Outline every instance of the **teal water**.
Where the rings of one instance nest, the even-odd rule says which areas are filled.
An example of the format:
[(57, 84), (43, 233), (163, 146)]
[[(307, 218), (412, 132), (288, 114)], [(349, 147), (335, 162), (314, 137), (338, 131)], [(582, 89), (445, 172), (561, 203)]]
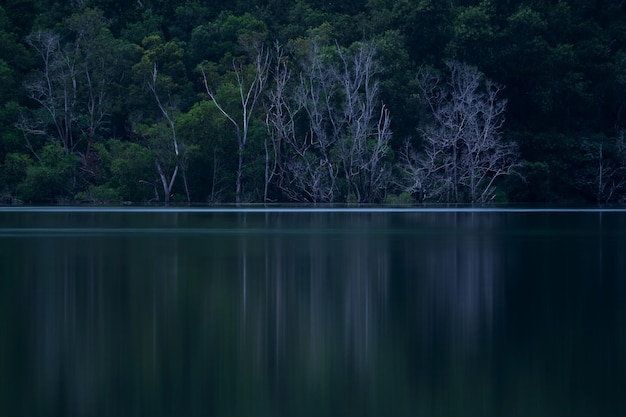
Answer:
[(574, 210), (286, 210), (10, 209), (0, 209), (0, 415), (91, 416), (626, 416), (626, 222), (626, 210)]

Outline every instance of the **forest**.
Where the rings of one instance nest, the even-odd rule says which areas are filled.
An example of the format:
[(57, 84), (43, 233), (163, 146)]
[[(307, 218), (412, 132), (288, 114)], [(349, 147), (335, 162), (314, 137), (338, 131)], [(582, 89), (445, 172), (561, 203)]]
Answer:
[(626, 202), (626, 1), (622, 0), (314, 0), (71, 0), (1, 0), (0, 5), (0, 204), (229, 204), (233, 203), (464, 204), (617, 204)]

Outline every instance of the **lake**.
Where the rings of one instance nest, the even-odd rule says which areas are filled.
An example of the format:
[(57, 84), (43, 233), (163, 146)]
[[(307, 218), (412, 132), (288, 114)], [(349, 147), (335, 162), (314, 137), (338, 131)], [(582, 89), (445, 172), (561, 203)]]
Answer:
[(45, 416), (624, 416), (626, 407), (626, 210), (338, 209), (334, 210), (18, 208), (0, 208), (0, 415)]

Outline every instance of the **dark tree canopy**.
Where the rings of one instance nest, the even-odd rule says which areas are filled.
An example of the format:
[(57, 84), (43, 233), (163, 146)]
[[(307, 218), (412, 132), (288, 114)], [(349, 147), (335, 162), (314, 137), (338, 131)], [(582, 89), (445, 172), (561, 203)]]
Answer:
[[(430, 197), (404, 182), (407, 166), (419, 173), (432, 172), (431, 187), (448, 190), (446, 172), (478, 172), (486, 165), (446, 154), (444, 143), (462, 144), (485, 163), (503, 148), (469, 149), (470, 144), (480, 145), (461, 120), (476, 120), (477, 101), (463, 108), (464, 114), (444, 116), (456, 90), (449, 63), (472, 69), (491, 84), (479, 84), (472, 97), (489, 98), (488, 86), (498, 85), (497, 99), (504, 103), (494, 138), (515, 150), (515, 162), (509, 159), (506, 171), (488, 169), (488, 187), (481, 189), (470, 176), (456, 179), (465, 189), (450, 200), (432, 192), (430, 201), (458, 201), (624, 203), (626, 195), (626, 2), (605, 0), (512, 1), (508, 0), (360, 0), (331, 2), (319, 0), (129, 1), (107, 0), (5, 0), (0, 7), (0, 203), (235, 202), (321, 200), (333, 202), (419, 202)], [(438, 83), (427, 92), (419, 75), (427, 73)], [(433, 165), (438, 161), (457, 161), (455, 170), (447, 171)], [(268, 65), (254, 65), (262, 50)], [(425, 156), (437, 150), (437, 158), (426, 164)], [(460, 131), (457, 142), (451, 142), (453, 127)], [(262, 79), (257, 91), (249, 88)]]

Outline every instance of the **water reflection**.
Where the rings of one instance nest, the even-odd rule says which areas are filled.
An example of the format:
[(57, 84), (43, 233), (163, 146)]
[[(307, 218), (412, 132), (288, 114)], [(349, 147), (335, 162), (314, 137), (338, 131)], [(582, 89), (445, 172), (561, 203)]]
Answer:
[[(0, 373), (13, 384), (0, 391), (0, 405), (6, 404), (11, 414), (34, 415), (420, 415), (496, 415), (516, 414), (550, 415), (563, 406), (571, 416), (601, 402), (608, 416), (615, 405), (625, 378), (608, 370), (626, 371), (624, 322), (625, 218), (615, 214), (583, 222), (578, 216), (522, 217), (517, 213), (178, 213), (101, 214), (57, 214), (47, 220), (37, 213), (15, 220), (22, 227), (137, 228), (138, 233), (50, 234), (44, 236), (0, 237), (2, 328), (7, 329), (0, 344)], [(585, 402), (566, 394), (590, 389), (586, 379), (603, 381), (604, 391), (589, 391)], [(599, 358), (590, 366), (573, 365), (584, 358)], [(564, 381), (578, 381), (568, 389), (562, 388)], [(585, 340), (591, 333), (597, 345)]]
[(501, 239), (486, 231), (498, 230), (502, 226), (495, 217), (478, 216), (471, 214), (448, 213), (443, 220), (432, 217), (423, 220), (423, 216), (415, 215), (418, 227), (423, 224), (430, 226), (430, 232), (424, 237), (429, 242), (421, 247), (422, 254), (411, 256), (411, 249), (407, 248), (405, 258), (410, 264), (407, 269), (415, 271), (419, 302), (419, 315), (422, 320), (423, 337), (427, 339), (433, 336), (436, 326), (438, 333), (447, 338), (452, 349), (459, 350), (475, 349), (484, 340), (490, 340), (493, 329), (496, 295), (503, 285), (506, 278), (502, 264)]

